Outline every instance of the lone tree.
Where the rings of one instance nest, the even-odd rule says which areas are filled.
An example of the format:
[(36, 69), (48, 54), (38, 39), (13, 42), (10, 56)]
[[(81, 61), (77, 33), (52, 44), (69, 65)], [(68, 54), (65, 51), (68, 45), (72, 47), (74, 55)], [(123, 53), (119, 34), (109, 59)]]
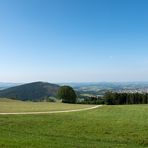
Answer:
[(72, 87), (68, 86), (64, 86), (60, 87), (60, 89), (58, 91), (58, 98), (63, 100), (61, 101), (64, 103), (76, 103), (76, 99), (77, 97), (75, 92)]

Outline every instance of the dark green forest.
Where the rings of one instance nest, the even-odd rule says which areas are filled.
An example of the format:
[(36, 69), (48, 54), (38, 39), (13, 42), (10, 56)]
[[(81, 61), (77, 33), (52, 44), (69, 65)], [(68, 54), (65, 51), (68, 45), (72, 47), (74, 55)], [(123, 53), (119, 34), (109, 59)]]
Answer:
[(132, 104), (148, 104), (148, 93), (119, 93), (111, 92), (107, 92), (104, 97), (105, 99), (105, 104), (110, 105), (117, 105)]

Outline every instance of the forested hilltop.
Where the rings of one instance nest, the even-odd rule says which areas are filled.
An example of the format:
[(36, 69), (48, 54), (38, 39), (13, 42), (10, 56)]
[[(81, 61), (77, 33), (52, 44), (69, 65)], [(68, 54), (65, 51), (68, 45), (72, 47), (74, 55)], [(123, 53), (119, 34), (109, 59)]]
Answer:
[(59, 88), (59, 86), (55, 84), (52, 84), (44, 82), (33, 82), (35, 83), (30, 83), (14, 87), (13, 87), (3, 90), (0, 91), (0, 97), (14, 99), (26, 101), (28, 100), (33, 101), (40, 101), (44, 99), (49, 97), (53, 97), (56, 96), (57, 92)]

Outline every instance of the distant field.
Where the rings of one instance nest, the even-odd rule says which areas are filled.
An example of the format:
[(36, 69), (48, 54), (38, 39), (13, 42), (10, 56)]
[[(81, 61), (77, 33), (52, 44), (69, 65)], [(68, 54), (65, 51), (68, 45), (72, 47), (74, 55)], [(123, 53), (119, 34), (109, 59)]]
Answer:
[[(40, 115), (5, 115), (0, 116), (0, 147), (3, 148), (144, 148), (148, 147), (148, 105), (127, 105), (123, 106), (106, 106), (96, 109), (88, 111), (71, 113), (52, 114)], [(11, 104), (8, 103), (9, 107), (11, 108)], [(1, 104), (0, 108), (3, 106)], [(38, 106), (41, 107), (41, 105)]]
[(76, 105), (70, 104), (59, 103), (43, 102), (26, 102), (13, 100), (7, 99), (0, 99), (0, 113), (6, 113), (23, 112), (38, 112), (55, 111), (62, 111), (66, 110), (81, 109), (91, 107), (95, 105), (84, 105), (74, 104)]

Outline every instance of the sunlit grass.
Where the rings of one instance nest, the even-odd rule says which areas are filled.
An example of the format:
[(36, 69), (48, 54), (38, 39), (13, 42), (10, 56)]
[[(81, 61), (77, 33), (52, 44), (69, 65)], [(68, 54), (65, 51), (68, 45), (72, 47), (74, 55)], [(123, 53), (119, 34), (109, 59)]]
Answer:
[(44, 102), (26, 102), (13, 100), (7, 99), (0, 99), (0, 113), (4, 113), (21, 112), (33, 112), (50, 111), (60, 111), (67, 110), (80, 109), (94, 106), (92, 105), (87, 105), (71, 104), (58, 103)]
[(141, 148), (148, 147), (148, 105), (128, 105), (126, 106), (104, 106), (104, 107), (88, 111), (71, 113), (54, 114), (44, 115), (10, 115), (0, 116), (0, 147), (9, 148), (15, 148), (19, 147), (24, 148), (28, 147), (31, 148), (77, 148)]

